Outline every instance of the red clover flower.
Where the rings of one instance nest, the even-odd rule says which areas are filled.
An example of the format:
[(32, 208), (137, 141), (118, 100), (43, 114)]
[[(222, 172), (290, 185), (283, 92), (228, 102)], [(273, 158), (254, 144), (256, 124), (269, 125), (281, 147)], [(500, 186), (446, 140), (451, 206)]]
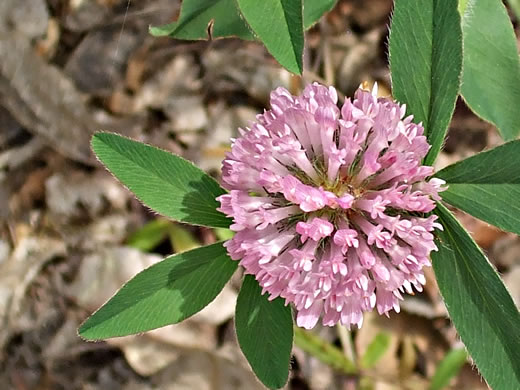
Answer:
[(315, 83), (306, 87), (301, 96), (292, 96), (285, 88), (277, 88), (271, 95), (271, 109), (263, 114), (233, 142), (231, 151), (223, 162), (223, 182), (229, 193), (219, 197), (221, 211), (234, 220), (231, 229), (237, 233), (225, 245), (232, 259), (239, 260), (246, 273), (254, 275), (271, 300), (281, 296), (297, 310), (297, 325), (309, 329), (315, 326), (321, 315), (324, 325), (331, 326), (339, 322), (350, 328), (351, 324), (362, 325), (363, 313), (377, 307), (379, 314), (386, 314), (393, 309), (398, 312), (402, 292), (413, 293), (412, 286), (420, 292), (425, 281), (423, 266), (430, 266), (429, 253), (437, 249), (432, 232), (435, 228), (442, 229), (435, 215), (426, 216), (433, 208), (444, 183), (441, 179), (425, 180), (433, 174), (433, 167), (420, 165), (429, 149), (422, 125), (413, 123), (412, 116), (405, 117), (405, 107), (387, 98), (377, 98), (377, 91), (356, 90), (353, 102), (349, 98), (339, 110), (336, 90)]

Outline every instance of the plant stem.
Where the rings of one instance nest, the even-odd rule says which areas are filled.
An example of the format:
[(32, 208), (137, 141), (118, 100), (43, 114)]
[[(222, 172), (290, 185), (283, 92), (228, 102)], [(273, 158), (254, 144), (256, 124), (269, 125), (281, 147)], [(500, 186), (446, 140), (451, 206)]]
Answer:
[(329, 343), (313, 333), (302, 329), (298, 327), (294, 327), (294, 341), (297, 346), (319, 360), (335, 369), (350, 375), (359, 373), (359, 371), (355, 364), (343, 354), (342, 350)]

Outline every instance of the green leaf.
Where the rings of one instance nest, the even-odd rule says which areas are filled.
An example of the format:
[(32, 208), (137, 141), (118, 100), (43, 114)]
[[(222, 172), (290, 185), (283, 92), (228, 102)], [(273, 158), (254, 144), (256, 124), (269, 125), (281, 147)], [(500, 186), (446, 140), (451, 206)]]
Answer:
[[(169, 24), (150, 28), (150, 34), (157, 36), (170, 36), (179, 39), (189, 39), (193, 40), (202, 39), (208, 39), (208, 28), (211, 27), (211, 38), (238, 37), (242, 39), (250, 40), (254, 39), (254, 35), (249, 29), (248, 25), (243, 19), (238, 8), (235, 0), (184, 0), (182, 4), (180, 16), (177, 21)], [(338, 0), (305, 0), (304, 4), (303, 23), (305, 31), (313, 26), (324, 14), (332, 9)], [(231, 8), (235, 11), (230, 12)]]
[(302, 0), (237, 0), (241, 12), (249, 25), (259, 39), (263, 42), (267, 49), (275, 58), (280, 64), (290, 71), (297, 74), (301, 74), (303, 69), (303, 62), (302, 58), (304, 45)]
[(177, 21), (163, 26), (153, 27), (150, 28), (150, 33), (155, 36), (170, 36), (174, 38), (191, 40), (208, 39), (208, 31), (211, 31), (211, 38), (238, 37), (242, 39), (250, 40), (255, 39), (247, 25), (241, 17), (236, 5), (236, 0), (183, 0), (180, 15)]
[(237, 268), (238, 263), (230, 259), (221, 243), (217, 243), (169, 257), (139, 273), (127, 283), (104, 305), (89, 318), (79, 329), (79, 333), (84, 339), (95, 340), (123, 336), (143, 332), (179, 322), (198, 312), (215, 299)]
[(149, 252), (162, 242), (167, 237), (169, 230), (172, 225), (172, 222), (163, 218), (158, 218), (151, 221), (146, 224), (140, 229), (127, 238), (127, 245), (145, 252)]
[(216, 210), (220, 203), (214, 199), (225, 192), (214, 179), (185, 159), (160, 149), (111, 133), (96, 133), (92, 139), (92, 148), (102, 163), (146, 205), (161, 214), (176, 220), (192, 224), (214, 227), (226, 227), (230, 226), (230, 220), (223, 214)]
[(496, 125), (505, 140), (514, 139), (520, 132), (520, 111), (517, 106), (520, 99), (520, 64), (516, 40), (513, 28), (504, 4), (498, 0), (468, 0), (463, 17), (464, 51), (463, 71), (461, 92), (468, 106), (480, 117)]
[[(303, 32), (317, 22), (324, 13), (330, 11), (338, 0), (306, 0), (302, 15), (302, 0), (269, 0), (265, 1), (245, 0), (238, 0), (242, 8), (243, 16), (237, 5), (237, 0), (183, 0), (179, 19), (169, 24), (150, 28), (150, 34), (157, 36), (170, 36), (174, 38), (195, 40), (199, 39), (237, 37), (242, 39), (251, 40), (255, 38), (251, 28), (273, 56), (285, 67), (292, 72), (302, 74)], [(249, 25), (244, 19), (244, 15), (248, 19)]]
[(304, 29), (307, 30), (319, 20), (325, 13), (330, 11), (336, 4), (337, 0), (304, 0), (303, 15), (303, 19)]
[(237, 299), (235, 323), (238, 341), (241, 348), (256, 375), (263, 384), (269, 388), (276, 389), (283, 387), (288, 378), (290, 360), (293, 338), (293, 324), (290, 306), (285, 306), (282, 297), (269, 302), (267, 295), (261, 295), (262, 289), (252, 275), (246, 275)]
[(498, 274), (472, 239), (451, 213), (440, 203), (436, 209), (445, 230), (438, 233), (438, 252), (432, 252), (432, 261), (438, 285), (451, 319), (474, 362), (490, 386), (495, 390), (507, 390), (520, 388), (520, 314)]
[(471, 157), (449, 166), (436, 173), (436, 176), (446, 181), (449, 185), (447, 190), (441, 193), (443, 200), (463, 210), (476, 217), (505, 230), (520, 234), (520, 141), (512, 141), (488, 151), (482, 152)]
[(413, 114), (416, 122), (422, 122), (431, 147), (424, 163), (431, 165), (440, 151), (454, 109), (459, 87), (462, 62), (462, 36), (460, 24), (460, 16), (457, 10), (457, 1), (449, 0), (429, 0), (419, 1), (395, 0), (390, 34), (389, 55), (391, 69), (393, 96), (402, 103), (406, 103), (408, 113)]
[(460, 370), (467, 360), (467, 354), (464, 348), (454, 349), (450, 350), (439, 364), (433, 376), (429, 389), (432, 390), (440, 390), (449, 385), (450, 380), (456, 376)]
[(467, 5), (468, 0), (459, 0), (458, 3), (458, 10), (461, 16), (463, 16), (464, 13)]
[(390, 334), (383, 332), (379, 332), (368, 346), (366, 351), (361, 360), (361, 366), (365, 368), (370, 368), (374, 366), (377, 362), (384, 354), (387, 350), (390, 344)]

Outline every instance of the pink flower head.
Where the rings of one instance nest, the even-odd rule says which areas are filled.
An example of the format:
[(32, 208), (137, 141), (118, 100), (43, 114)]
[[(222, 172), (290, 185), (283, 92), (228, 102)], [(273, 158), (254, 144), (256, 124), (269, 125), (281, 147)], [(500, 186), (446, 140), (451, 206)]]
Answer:
[(430, 265), (429, 253), (436, 248), (432, 230), (442, 228), (434, 216), (424, 215), (433, 210), (445, 183), (438, 179), (426, 180), (434, 171), (421, 163), (429, 149), (422, 125), (413, 123), (411, 116), (404, 117), (405, 107), (387, 98), (377, 98), (374, 93), (361, 89), (339, 109), (335, 88), (313, 84), (306, 87), (301, 96), (293, 96), (281, 87), (271, 94), (271, 109), (263, 114), (233, 142), (232, 148), (223, 163), (223, 183), (231, 192), (219, 197), (221, 211), (233, 219), (232, 229), (238, 233), (225, 245), (232, 259), (239, 260), (246, 273), (253, 274), (271, 300), (281, 296), (297, 310), (297, 326), (313, 328), (321, 316), (324, 325), (331, 326), (339, 322), (348, 327), (354, 324), (361, 326), (364, 312), (376, 308), (380, 314), (397, 311), (404, 292), (413, 293), (412, 286), (420, 292), (425, 281), (422, 268)]

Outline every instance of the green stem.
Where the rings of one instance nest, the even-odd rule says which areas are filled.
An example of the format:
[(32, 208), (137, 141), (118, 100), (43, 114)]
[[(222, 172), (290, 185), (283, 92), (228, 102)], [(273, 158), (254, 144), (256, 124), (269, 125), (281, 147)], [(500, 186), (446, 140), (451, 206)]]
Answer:
[(343, 372), (347, 374), (358, 374), (359, 370), (353, 362), (345, 356), (341, 350), (333, 345), (324, 340), (312, 332), (306, 331), (298, 327), (294, 327), (294, 341), (297, 346), (319, 360), (335, 369)]

